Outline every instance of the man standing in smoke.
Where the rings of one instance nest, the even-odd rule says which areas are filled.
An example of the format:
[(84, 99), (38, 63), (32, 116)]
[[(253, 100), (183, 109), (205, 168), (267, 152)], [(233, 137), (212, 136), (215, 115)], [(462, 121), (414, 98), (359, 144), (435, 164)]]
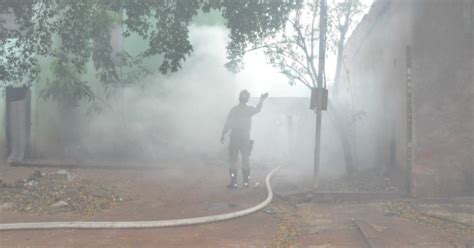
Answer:
[(229, 167), (230, 183), (227, 187), (231, 189), (235, 189), (238, 187), (237, 182), (237, 165), (238, 155), (240, 151), (242, 162), (242, 167), (243, 183), (244, 187), (249, 187), (250, 171), (249, 157), (253, 146), (253, 142), (250, 138), (251, 123), (253, 115), (260, 113), (264, 100), (268, 97), (268, 93), (262, 94), (260, 98), (260, 102), (255, 107), (247, 105), (251, 94), (246, 90), (242, 90), (239, 95), (239, 104), (231, 109), (222, 133), (221, 142), (223, 144), (227, 133), (230, 129), (229, 153), (230, 169)]

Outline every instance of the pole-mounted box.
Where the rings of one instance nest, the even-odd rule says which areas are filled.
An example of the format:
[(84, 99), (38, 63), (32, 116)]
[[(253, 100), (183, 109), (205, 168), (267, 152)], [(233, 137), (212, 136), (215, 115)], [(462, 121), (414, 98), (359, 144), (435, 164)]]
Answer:
[[(316, 107), (320, 107), (322, 111), (326, 111), (327, 110), (328, 102), (328, 90), (324, 88), (319, 88), (313, 87), (311, 90), (311, 94), (310, 109), (315, 109)], [(322, 104), (321, 105), (321, 106), (318, 105)]]

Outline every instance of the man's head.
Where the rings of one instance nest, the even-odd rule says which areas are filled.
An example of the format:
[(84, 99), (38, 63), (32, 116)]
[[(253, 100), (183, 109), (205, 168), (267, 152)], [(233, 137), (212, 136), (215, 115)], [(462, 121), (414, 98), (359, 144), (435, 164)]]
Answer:
[(250, 97), (250, 93), (246, 90), (242, 90), (239, 95), (239, 101), (240, 103), (244, 103), (244, 104), (248, 102)]

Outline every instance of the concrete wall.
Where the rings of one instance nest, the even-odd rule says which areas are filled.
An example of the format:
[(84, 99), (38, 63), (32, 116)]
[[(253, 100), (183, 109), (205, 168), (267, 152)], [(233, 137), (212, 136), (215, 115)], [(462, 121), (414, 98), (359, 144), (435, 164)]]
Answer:
[[(351, 37), (346, 48), (345, 57), (346, 68), (343, 79), (346, 84), (351, 83), (353, 91), (355, 108), (365, 113), (356, 125), (357, 141), (357, 152), (360, 162), (379, 169), (394, 178), (399, 186), (407, 185), (411, 179), (411, 193), (415, 196), (431, 197), (472, 194), (473, 146), (474, 123), (473, 118), (473, 89), (472, 70), (473, 66), (472, 9), (473, 0), (456, 0), (452, 1), (436, 0), (378, 0)], [(412, 51), (414, 98), (414, 123), (415, 159), (412, 170), (407, 164), (407, 61), (406, 50), (409, 45)]]

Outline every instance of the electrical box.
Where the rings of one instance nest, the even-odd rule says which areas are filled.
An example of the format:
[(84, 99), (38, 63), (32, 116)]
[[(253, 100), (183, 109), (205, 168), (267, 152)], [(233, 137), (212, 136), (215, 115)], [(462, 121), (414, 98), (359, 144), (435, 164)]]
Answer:
[(327, 110), (328, 100), (328, 90), (324, 88), (312, 88), (311, 91), (311, 98), (310, 109), (315, 109), (317, 106), (318, 108), (320, 103), (321, 105), (320, 107), (322, 111), (326, 111)]

